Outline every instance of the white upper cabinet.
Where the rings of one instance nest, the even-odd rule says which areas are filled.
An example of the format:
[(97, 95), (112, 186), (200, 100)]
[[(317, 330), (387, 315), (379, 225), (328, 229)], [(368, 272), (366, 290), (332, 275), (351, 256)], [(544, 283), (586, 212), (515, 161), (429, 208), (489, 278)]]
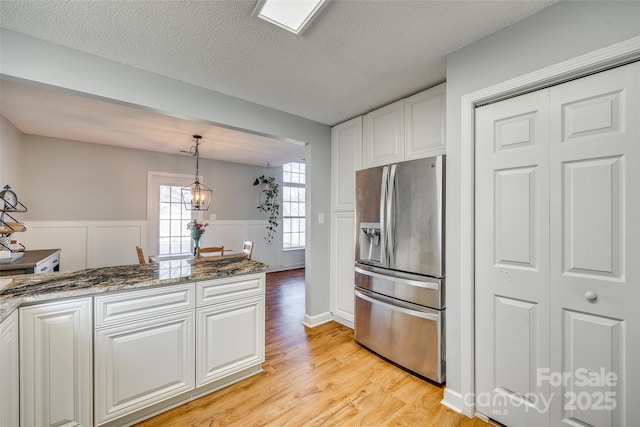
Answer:
[(359, 169), (361, 165), (362, 137), (362, 117), (357, 117), (332, 128), (332, 199), (333, 210), (354, 210), (355, 183), (355, 171)]
[(355, 171), (402, 161), (439, 155), (445, 153), (445, 83), (437, 86), (364, 115), (332, 127), (332, 148), (331, 195), (332, 205), (330, 249), (331, 254), (330, 273), (331, 311), (336, 321), (352, 327), (354, 316), (354, 300), (353, 296), (354, 276), (353, 264), (354, 260), (355, 211)]
[(405, 155), (404, 160), (410, 160), (444, 154), (445, 150), (446, 125), (445, 120), (446, 85), (442, 84), (405, 99)]
[(439, 85), (405, 99), (393, 103), (365, 115), (363, 120), (362, 169), (379, 166), (401, 161), (429, 157), (445, 153), (445, 97), (446, 84)]
[(405, 136), (404, 127), (404, 99), (396, 102), (369, 113), (364, 116), (363, 123), (363, 168), (383, 165), (400, 161), (404, 159), (404, 140)]

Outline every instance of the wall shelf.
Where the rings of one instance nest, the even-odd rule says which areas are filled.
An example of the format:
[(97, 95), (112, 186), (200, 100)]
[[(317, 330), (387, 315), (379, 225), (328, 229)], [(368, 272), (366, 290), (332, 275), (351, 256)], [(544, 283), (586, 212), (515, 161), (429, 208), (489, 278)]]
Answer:
[(12, 253), (21, 252), (26, 250), (25, 246), (20, 243), (18, 248), (12, 248), (9, 242), (6, 241), (8, 237), (17, 232), (23, 232), (27, 230), (24, 224), (12, 216), (11, 213), (22, 213), (27, 212), (27, 207), (18, 201), (15, 206), (11, 204), (0, 195), (0, 221), (0, 250), (5, 251), (6, 250)]

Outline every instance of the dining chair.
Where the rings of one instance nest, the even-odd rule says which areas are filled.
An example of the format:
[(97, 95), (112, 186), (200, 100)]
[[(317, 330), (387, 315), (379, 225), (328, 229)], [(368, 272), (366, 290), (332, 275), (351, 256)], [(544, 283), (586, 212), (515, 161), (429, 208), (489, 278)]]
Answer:
[(145, 264), (146, 262), (142, 248), (140, 246), (136, 246), (136, 249), (139, 263), (141, 264)]
[(243, 243), (242, 250), (242, 254), (246, 256), (248, 260), (250, 260), (252, 255), (253, 247), (253, 241), (245, 240)]
[(201, 254), (204, 253), (215, 253), (219, 252), (219, 256), (223, 256), (224, 254), (224, 246), (219, 246), (221, 247), (199, 247), (197, 251), (197, 258), (201, 258)]

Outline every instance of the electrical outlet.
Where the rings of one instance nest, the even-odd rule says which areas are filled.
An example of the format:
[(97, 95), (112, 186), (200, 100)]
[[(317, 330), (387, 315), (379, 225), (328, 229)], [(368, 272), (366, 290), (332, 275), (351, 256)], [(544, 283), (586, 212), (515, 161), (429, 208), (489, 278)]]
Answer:
[(214, 213), (212, 214), (210, 214), (210, 221), (215, 221), (216, 219), (216, 214)]

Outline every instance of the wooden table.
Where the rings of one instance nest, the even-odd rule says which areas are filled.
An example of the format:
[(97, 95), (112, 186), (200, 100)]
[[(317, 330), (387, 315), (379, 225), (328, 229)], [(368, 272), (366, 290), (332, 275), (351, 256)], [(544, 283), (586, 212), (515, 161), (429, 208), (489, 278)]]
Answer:
[[(197, 258), (192, 255), (185, 255), (185, 254), (169, 256), (161, 255), (155, 255), (149, 257), (149, 262), (169, 261), (174, 260), (188, 260), (191, 262), (199, 262), (209, 260), (222, 259), (238, 257), (246, 257), (246, 255), (239, 253), (234, 253), (221, 256), (205, 256)], [(224, 251), (227, 252), (227, 250)]]
[(194, 258), (191, 259), (187, 262), (193, 263), (197, 263), (217, 260), (231, 258), (246, 258), (247, 256), (241, 253), (236, 253), (234, 254), (228, 254), (220, 256), (210, 256), (206, 257)]

